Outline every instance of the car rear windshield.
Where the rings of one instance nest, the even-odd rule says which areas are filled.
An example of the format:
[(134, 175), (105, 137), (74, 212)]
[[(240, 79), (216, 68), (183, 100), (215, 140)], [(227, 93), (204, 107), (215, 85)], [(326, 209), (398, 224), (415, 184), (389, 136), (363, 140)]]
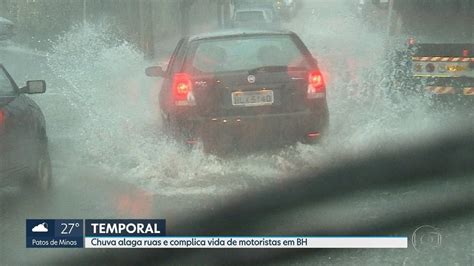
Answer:
[(13, 93), (14, 91), (13, 87), (10, 81), (2, 69), (0, 67), (0, 95), (9, 95)]
[(241, 12), (237, 12), (235, 18), (236, 21), (247, 22), (256, 22), (265, 21), (264, 12), (262, 11), (239, 11)]
[(205, 40), (196, 41), (192, 46), (192, 50), (189, 60), (192, 67), (191, 71), (195, 73), (207, 73), (226, 72), (250, 70), (266, 67), (271, 67), (308, 68), (309, 65), (303, 54), (291, 36), (287, 35), (282, 35), (274, 36), (271, 35), (267, 36), (255, 36)]

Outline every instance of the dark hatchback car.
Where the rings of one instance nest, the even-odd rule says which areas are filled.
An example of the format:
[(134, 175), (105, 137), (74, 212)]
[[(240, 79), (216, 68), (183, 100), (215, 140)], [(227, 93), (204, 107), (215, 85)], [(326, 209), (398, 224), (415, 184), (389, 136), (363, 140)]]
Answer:
[(45, 119), (38, 105), (24, 94), (31, 94), (44, 93), (46, 89), (46, 84), (43, 80), (28, 81), (25, 87), (20, 89), (2, 64), (0, 64), (0, 188), (10, 186), (25, 186), (34, 190), (40, 191), (44, 191), (48, 189), (51, 183), (51, 167), (48, 149), (48, 140), (46, 132)]
[(326, 132), (329, 118), (326, 96), (326, 86), (316, 61), (296, 33), (285, 31), (254, 31), (238, 32), (232, 31), (187, 37), (180, 40), (165, 71), (160, 67), (149, 67), (146, 72), (148, 76), (159, 76), (164, 78), (159, 98), (165, 130), (177, 138), (192, 144), (202, 142), (206, 152), (245, 150), (258, 148), (280, 146), (297, 142), (313, 142)]

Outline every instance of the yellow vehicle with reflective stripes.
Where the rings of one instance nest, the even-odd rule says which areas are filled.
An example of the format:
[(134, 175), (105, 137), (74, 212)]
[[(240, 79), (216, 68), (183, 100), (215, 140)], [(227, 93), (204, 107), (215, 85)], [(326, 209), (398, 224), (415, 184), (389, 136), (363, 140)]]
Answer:
[(389, 23), (389, 40), (388, 45), (392, 62), (391, 66), (393, 87), (405, 90), (426, 92), (438, 98), (451, 99), (455, 98), (459, 99), (469, 96), (474, 102), (474, 59), (474, 0), (390, 0), (388, 11)]

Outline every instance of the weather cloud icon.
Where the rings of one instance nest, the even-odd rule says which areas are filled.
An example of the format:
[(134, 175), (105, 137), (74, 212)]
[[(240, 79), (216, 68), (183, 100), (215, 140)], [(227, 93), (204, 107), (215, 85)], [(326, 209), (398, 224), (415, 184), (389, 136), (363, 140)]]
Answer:
[(45, 221), (44, 223), (42, 223), (33, 227), (32, 230), (32, 232), (48, 232), (48, 225)]

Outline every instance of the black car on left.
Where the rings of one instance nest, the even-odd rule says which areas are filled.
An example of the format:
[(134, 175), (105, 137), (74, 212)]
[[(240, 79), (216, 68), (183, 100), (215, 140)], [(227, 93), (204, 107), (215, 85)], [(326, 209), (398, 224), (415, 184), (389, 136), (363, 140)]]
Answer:
[(41, 80), (28, 81), (25, 87), (18, 87), (16, 83), (3, 65), (0, 63), (0, 188), (10, 186), (18, 186), (29, 188), (38, 191), (45, 191), (50, 187), (51, 181), (51, 166), (48, 148), (48, 138), (46, 132), (46, 125), (44, 116), (38, 105), (25, 94), (33, 94), (44, 93), (46, 89), (46, 85), (45, 81)]

